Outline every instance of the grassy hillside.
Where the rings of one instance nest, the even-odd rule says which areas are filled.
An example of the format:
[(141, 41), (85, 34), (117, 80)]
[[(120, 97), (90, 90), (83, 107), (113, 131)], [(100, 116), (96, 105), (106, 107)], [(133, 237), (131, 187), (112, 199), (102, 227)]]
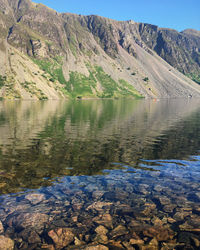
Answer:
[(68, 81), (65, 80), (62, 69), (62, 58), (55, 58), (51, 60), (43, 60), (33, 59), (34, 62), (45, 72), (42, 76), (52, 82), (59, 81), (63, 86), (63, 92), (72, 98), (92, 98), (96, 97), (101, 98), (116, 98), (128, 96), (127, 97), (141, 98), (142, 96), (133, 86), (121, 78), (118, 82), (112, 79), (110, 75), (106, 74), (100, 66), (93, 66), (88, 63), (86, 65), (89, 71), (89, 77), (76, 71), (70, 72)]

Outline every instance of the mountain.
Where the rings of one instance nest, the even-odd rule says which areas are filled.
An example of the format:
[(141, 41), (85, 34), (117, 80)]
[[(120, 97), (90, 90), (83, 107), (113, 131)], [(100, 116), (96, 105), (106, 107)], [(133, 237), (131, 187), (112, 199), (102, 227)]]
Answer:
[(176, 30), (160, 28), (149, 24), (139, 24), (139, 30), (142, 40), (148, 47), (152, 49), (160, 56), (171, 65), (177, 69), (181, 72), (189, 76), (198, 83), (200, 83), (200, 31), (189, 29), (183, 31), (179, 33)]
[(85, 16), (66, 13), (59, 13), (41, 4), (34, 3), (29, 0), (0, 0), (0, 98), (44, 99), (75, 98), (87, 98), (100, 97), (109, 98), (126, 96), (135, 97), (145, 97), (158, 98), (200, 96), (200, 86), (191, 80), (187, 76), (197, 81), (200, 74), (200, 39), (198, 31), (187, 30), (180, 33), (174, 30), (164, 29), (152, 25), (137, 23), (133, 21), (117, 21), (93, 15)]

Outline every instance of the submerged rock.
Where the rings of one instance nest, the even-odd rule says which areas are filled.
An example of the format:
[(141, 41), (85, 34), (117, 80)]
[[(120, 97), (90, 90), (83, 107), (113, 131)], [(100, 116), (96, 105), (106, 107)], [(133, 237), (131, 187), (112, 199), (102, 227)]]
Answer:
[(94, 203), (89, 206), (88, 206), (86, 210), (94, 209), (98, 211), (102, 211), (104, 208), (109, 207), (114, 204), (110, 202), (94, 202)]
[(97, 244), (99, 245), (94, 245), (85, 247), (84, 250), (109, 250), (109, 248), (103, 245)]
[(97, 234), (94, 240), (94, 242), (102, 243), (103, 244), (107, 244), (108, 242), (108, 237), (104, 234)]
[(43, 229), (46, 222), (48, 222), (48, 215), (39, 213), (22, 213), (16, 216), (10, 217), (12, 218), (8, 221), (8, 225), (12, 225), (17, 228), (21, 229), (22, 228), (29, 228), (29, 229), (33, 228), (37, 231)]
[(10, 250), (14, 249), (14, 241), (9, 238), (2, 235), (0, 235), (0, 250)]
[(159, 244), (159, 243), (156, 238), (154, 238), (147, 244), (150, 246), (152, 246), (152, 248), (158, 248)]
[(172, 224), (176, 222), (176, 220), (170, 217), (167, 218), (168, 223)]
[(128, 232), (127, 228), (121, 225), (118, 226), (114, 229), (111, 231), (110, 235), (114, 238), (119, 237), (117, 236), (121, 236), (127, 234), (128, 234)]
[(99, 199), (104, 195), (105, 191), (97, 191), (99, 190), (95, 191), (92, 193), (92, 197), (95, 199)]
[(25, 198), (31, 202), (31, 204), (35, 205), (39, 203), (45, 199), (45, 195), (44, 194), (36, 193), (31, 193), (25, 196)]
[(76, 237), (74, 239), (74, 244), (77, 246), (81, 246), (87, 244), (83, 241), (82, 241)]
[(109, 232), (108, 231), (104, 226), (100, 225), (101, 226), (98, 226), (95, 230), (96, 233), (101, 235), (105, 235)]
[(2, 222), (0, 220), (0, 233), (1, 235), (4, 231), (4, 228)]
[[(184, 249), (185, 244), (184, 246), (184, 244), (171, 243), (167, 243), (163, 242), (161, 248), (161, 250), (169, 250), (180, 249)], [(190, 247), (189, 249), (191, 249)]]
[(46, 244), (42, 244), (41, 249), (42, 249), (46, 250), (44, 249), (51, 250), (55, 250), (55, 247), (51, 244), (52, 245)]
[(167, 204), (169, 205), (165, 205), (163, 208), (164, 211), (168, 213), (172, 213), (176, 207), (176, 205), (172, 204)]
[(174, 235), (174, 232), (171, 230), (167, 228), (161, 227), (157, 226), (159, 227), (154, 226), (156, 227), (152, 227), (145, 229), (147, 230), (144, 230), (143, 234), (146, 236), (154, 238), (159, 241), (166, 241), (172, 239)]
[(155, 185), (154, 190), (158, 192), (161, 192), (163, 189), (164, 188), (160, 185)]
[(200, 240), (198, 239), (196, 238), (198, 237), (192, 236), (191, 239), (192, 243), (196, 246), (194, 247), (200, 248)]
[(131, 245), (131, 244), (127, 242), (124, 242), (122, 243), (125, 248), (125, 249), (130, 250), (134, 250), (136, 249), (132, 246)]
[(100, 225), (102, 225), (109, 228), (113, 228), (113, 220), (110, 214), (104, 214), (99, 216), (94, 218), (93, 221)]
[(190, 210), (189, 212), (185, 211), (186, 212), (183, 211), (181, 212), (176, 212), (173, 217), (173, 219), (177, 220), (175, 221), (180, 221), (184, 220), (187, 216), (191, 214)]
[(70, 228), (57, 228), (59, 229), (52, 230), (48, 232), (49, 237), (52, 239), (55, 245), (56, 249), (61, 249), (67, 246), (74, 241), (74, 238), (75, 236), (72, 229)]
[(28, 238), (28, 242), (31, 244), (40, 243), (41, 241), (41, 240), (38, 234), (34, 231), (32, 231), (29, 236)]
[(196, 192), (196, 194), (195, 194), (198, 199), (200, 200), (200, 192)]
[(158, 218), (159, 217), (154, 217), (151, 221), (154, 226), (162, 226), (163, 225), (163, 221)]
[(167, 197), (165, 196), (161, 196), (160, 198), (159, 196), (159, 200), (161, 204), (162, 205), (167, 205), (171, 204), (171, 200)]
[(196, 232), (200, 232), (200, 227), (198, 226), (195, 227), (195, 225), (191, 225), (190, 223), (186, 221), (184, 224), (179, 225), (179, 229), (182, 231)]
[(144, 243), (145, 242), (141, 239), (130, 239), (130, 244), (133, 245), (143, 245)]
[(117, 241), (111, 240), (109, 243), (109, 249), (118, 249), (116, 250), (124, 249), (123, 244), (122, 246), (121, 241)]

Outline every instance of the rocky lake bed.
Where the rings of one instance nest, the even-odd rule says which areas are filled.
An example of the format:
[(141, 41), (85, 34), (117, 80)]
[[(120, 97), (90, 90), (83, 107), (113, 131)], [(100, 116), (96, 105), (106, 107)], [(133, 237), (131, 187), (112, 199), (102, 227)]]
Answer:
[[(109, 174), (104, 176), (95, 176), (65, 177), (56, 181), (53, 186), (15, 196), (5, 196), (1, 197), (1, 208), (0, 212), (1, 224), (1, 235), (0, 240), (5, 247), (15, 245), (16, 249), (176, 249), (197, 249), (200, 245), (200, 191), (199, 182), (200, 172), (198, 171), (199, 165), (199, 161), (193, 161), (197, 170), (195, 177), (192, 180), (182, 183), (182, 179), (190, 175), (189, 171), (182, 171), (182, 164), (172, 163), (161, 163), (164, 170), (153, 171), (141, 170), (133, 171), (131, 167), (126, 167), (122, 170), (111, 170)], [(169, 171), (173, 166), (177, 168), (177, 174), (168, 175)]]
[[(176, 125), (172, 124), (170, 132), (166, 133), (160, 132), (154, 141), (156, 146), (152, 148), (152, 131), (153, 124), (149, 124), (150, 120), (155, 122), (155, 117), (151, 119), (144, 114), (143, 118), (148, 120), (147, 125), (151, 125), (148, 133), (149, 139), (145, 139), (146, 147), (140, 156), (141, 148), (135, 147), (137, 140), (142, 141), (142, 134), (130, 119), (125, 119), (125, 127), (121, 126), (117, 117), (117, 130), (115, 121), (111, 132), (106, 129), (103, 133), (103, 141), (108, 140), (110, 144), (102, 144), (103, 153), (98, 154), (102, 137), (102, 133), (97, 139), (85, 132), (85, 138), (77, 142), (78, 128), (83, 129), (84, 119), (74, 121), (77, 126), (67, 132), (65, 139), (73, 136), (73, 154), (68, 152), (69, 143), (65, 141), (60, 144), (62, 135), (59, 122), (52, 123), (57, 134), (55, 137), (49, 136), (50, 128), (49, 124), (37, 138), (27, 147), (12, 146), (4, 144), (6, 151), (1, 145), (1, 158), (0, 183), (1, 187), (0, 206), (0, 249), (85, 249), (89, 250), (124, 249), (149, 249), (200, 249), (200, 158), (197, 151), (199, 130), (198, 125), (199, 111), (193, 112), (189, 118), (176, 118)], [(53, 169), (55, 162), (54, 155), (57, 155), (56, 161), (63, 166), (62, 157), (68, 163), (55, 174)], [(170, 150), (175, 148), (180, 151), (177, 145), (181, 145), (182, 152), (189, 151), (188, 155), (172, 155)], [(119, 139), (118, 134), (121, 138), (125, 137), (125, 144), (116, 145), (113, 141), (113, 137)], [(35, 147), (40, 152), (46, 152), (47, 164), (40, 154), (36, 156)], [(149, 147), (156, 152), (153, 158), (148, 156)], [(103, 126), (100, 118), (98, 132), (107, 126)], [(65, 134), (67, 126), (69, 129), (69, 121), (65, 117)], [(52, 147), (52, 152), (47, 141), (56, 146), (57, 151)], [(133, 116), (141, 119), (140, 108), (137, 116), (135, 112)], [(172, 119), (172, 114), (169, 114), (167, 125)], [(60, 114), (57, 121), (62, 121), (64, 117)], [(162, 143), (166, 145), (166, 137), (168, 142), (166, 147), (160, 147)], [(26, 162), (21, 152), (25, 150)], [(76, 160), (72, 158), (76, 151), (77, 156)], [(48, 131), (48, 137), (45, 137), (44, 131)], [(34, 162), (28, 152), (34, 155)], [(179, 131), (183, 132), (183, 137), (179, 136)], [(61, 150), (64, 144), (65, 155)], [(94, 139), (86, 142), (86, 138)], [(123, 131), (129, 131), (125, 136)], [(161, 151), (165, 157), (160, 156)], [(132, 131), (137, 128), (137, 133)], [(38, 158), (40, 162), (36, 165)], [(100, 170), (99, 165), (103, 166)]]

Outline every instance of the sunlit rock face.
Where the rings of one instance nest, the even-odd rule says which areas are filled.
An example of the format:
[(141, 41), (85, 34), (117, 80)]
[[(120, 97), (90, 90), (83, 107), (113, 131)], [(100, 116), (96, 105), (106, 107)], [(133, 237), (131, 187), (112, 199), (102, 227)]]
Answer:
[(156, 26), (128, 21), (121, 22), (93, 15), (85, 16), (66, 13), (61, 14), (41, 4), (35, 4), (28, 0), (20, 1), (16, 0), (8, 1), (0, 0), (0, 57), (0, 98), (11, 99), (38, 99), (42, 100), (67, 98), (107, 98), (136, 97), (195, 97), (200, 96), (200, 87), (182, 74), (182, 72), (198, 83), (199, 79), (199, 64), (200, 38), (198, 31), (187, 30), (180, 33), (174, 30), (160, 28)]

